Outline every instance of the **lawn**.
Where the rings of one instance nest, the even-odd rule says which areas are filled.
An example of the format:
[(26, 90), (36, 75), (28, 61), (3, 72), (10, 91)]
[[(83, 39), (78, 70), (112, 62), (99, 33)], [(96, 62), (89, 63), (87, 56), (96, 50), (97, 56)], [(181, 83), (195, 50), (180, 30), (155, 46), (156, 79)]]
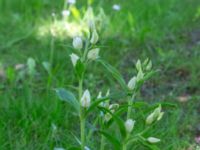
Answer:
[[(142, 131), (145, 125), (145, 119), (157, 104), (161, 104), (164, 112), (163, 118), (144, 133), (144, 137), (153, 136), (162, 140), (155, 144), (147, 144), (140, 142), (136, 142), (128, 146), (127, 150), (158, 150), (198, 150), (200, 143), (200, 61), (200, 0), (194, 0), (100, 0), (77, 0), (75, 4), (70, 5), (63, 0), (0, 0), (0, 124), (0, 150), (52, 150), (61, 147), (67, 150), (73, 146), (79, 146), (80, 132), (79, 118), (74, 112), (74, 108), (67, 103), (60, 100), (56, 93), (56, 88), (64, 88), (73, 91), (77, 91), (78, 81), (74, 73), (74, 68), (71, 62), (70, 55), (74, 50), (72, 42), (75, 36), (87, 34), (87, 19), (91, 15), (88, 10), (93, 10), (93, 16), (97, 24), (99, 39), (97, 44), (100, 49), (100, 57), (108, 62), (120, 72), (127, 83), (131, 77), (137, 73), (135, 65), (138, 59), (143, 62), (146, 58), (150, 59), (156, 72), (150, 79), (143, 84), (134, 101), (137, 105), (132, 116), (136, 121), (133, 134)], [(90, 90), (91, 97), (95, 98), (101, 90), (104, 94), (109, 88), (111, 93), (120, 93), (119, 83), (113, 79), (112, 75), (104, 69), (100, 63), (94, 61), (88, 65), (83, 85)], [(100, 150), (100, 142), (99, 125), (91, 123), (96, 118), (95, 113), (99, 110), (94, 110), (86, 123), (86, 133), (91, 133), (91, 137), (87, 136), (86, 145), (92, 150)], [(116, 133), (116, 138), (120, 138), (116, 125), (112, 124), (109, 130), (110, 133)], [(105, 150), (116, 150), (107, 139), (105, 143)], [(114, 103), (124, 104), (125, 100), (120, 97), (110, 101)], [(120, 117), (125, 121), (125, 114)], [(61, 14), (68, 9), (65, 15)]]

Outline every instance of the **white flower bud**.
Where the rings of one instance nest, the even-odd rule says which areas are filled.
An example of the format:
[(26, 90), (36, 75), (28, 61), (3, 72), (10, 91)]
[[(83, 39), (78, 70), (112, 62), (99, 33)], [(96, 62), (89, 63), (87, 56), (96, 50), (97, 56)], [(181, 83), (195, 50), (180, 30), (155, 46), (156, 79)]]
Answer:
[(108, 89), (106, 93), (107, 98), (110, 94), (110, 89)]
[(105, 121), (107, 122), (112, 118), (111, 114), (107, 113), (106, 113), (104, 117)]
[(97, 48), (90, 50), (88, 53), (87, 58), (90, 60), (94, 60), (98, 58), (99, 57), (99, 53), (100, 49), (98, 48)]
[(111, 104), (109, 107), (110, 110), (115, 110), (119, 108), (119, 104), (115, 103), (116, 104)]
[(68, 10), (63, 10), (62, 12), (62, 16), (65, 17), (69, 16), (70, 15), (70, 11)]
[(72, 43), (74, 48), (79, 50), (82, 49), (83, 45), (83, 43), (81, 37), (74, 37), (73, 39), (73, 43)]
[(119, 104), (115, 103), (117, 104), (112, 104), (108, 106), (110, 107), (108, 107), (111, 112), (113, 113), (119, 108)]
[(77, 55), (73, 53), (70, 55), (73, 66), (75, 67), (78, 60), (79, 60), (79, 56), (77, 56)]
[(98, 99), (102, 98), (102, 94), (101, 90), (98, 94), (97, 99)]
[(157, 118), (158, 118), (159, 114), (160, 116), (161, 110), (161, 105), (160, 105), (154, 110), (153, 114), (154, 112), (154, 117)]
[(161, 112), (158, 117), (157, 120), (157, 121), (161, 120), (164, 114), (164, 112)]
[(161, 105), (160, 105), (152, 112), (154, 113), (152, 113), (148, 116), (146, 120), (146, 124), (150, 125), (151, 124), (156, 120), (159, 121), (162, 117), (164, 113), (165, 112), (161, 112), (161, 108), (162, 110)]
[(97, 33), (96, 29), (93, 29), (91, 40), (90, 39), (91, 44), (96, 44), (98, 41), (99, 37)]
[(90, 106), (90, 102), (91, 100), (89, 90), (85, 90), (81, 99), (81, 106), (86, 108)]
[(154, 117), (154, 113), (151, 113), (146, 119), (146, 124), (148, 125), (152, 124), (155, 119)]
[(151, 137), (147, 138), (147, 141), (151, 143), (157, 143), (161, 141), (160, 139), (154, 137)]
[(149, 71), (151, 70), (152, 66), (152, 61), (149, 61), (149, 62), (146, 67), (146, 70)]
[(137, 81), (139, 81), (143, 79), (144, 78), (144, 74), (142, 70), (143, 69), (140, 69), (137, 75)]
[(138, 71), (142, 69), (142, 65), (140, 60), (137, 60), (136, 64), (136, 68)]
[(128, 119), (125, 123), (125, 127), (127, 132), (130, 133), (131, 133), (134, 127), (135, 121), (131, 120), (133, 119)]
[(128, 83), (128, 87), (131, 91), (132, 90), (134, 89), (136, 84), (136, 79), (138, 79), (134, 76), (135, 77), (132, 77)]
[(89, 29), (93, 31), (95, 28), (95, 24), (93, 19), (89, 19), (88, 22)]

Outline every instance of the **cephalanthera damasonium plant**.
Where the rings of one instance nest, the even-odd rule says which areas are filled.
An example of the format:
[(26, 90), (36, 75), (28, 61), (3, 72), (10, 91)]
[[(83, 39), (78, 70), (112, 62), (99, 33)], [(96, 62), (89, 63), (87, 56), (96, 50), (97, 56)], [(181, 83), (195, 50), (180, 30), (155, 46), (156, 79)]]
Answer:
[[(77, 93), (61, 88), (56, 89), (56, 92), (60, 99), (69, 103), (74, 109), (74, 110), (78, 115), (80, 123), (80, 140), (77, 136), (75, 137), (79, 145), (67, 149), (74, 149), (87, 150), (91, 148), (88, 144), (92, 138), (94, 130), (92, 127), (92, 129), (86, 128), (86, 124), (88, 121), (88, 117), (92, 114), (96, 118), (93, 123), (95, 130), (101, 137), (96, 143), (100, 143), (100, 146), (96, 147), (96, 149), (104, 150), (113, 147), (112, 149), (118, 150), (122, 150), (131, 149), (132, 143), (137, 142), (149, 147), (149, 148), (156, 149), (156, 146), (152, 144), (160, 142), (160, 139), (152, 136), (146, 137), (146, 133), (155, 123), (161, 119), (164, 113), (162, 112), (160, 103), (154, 106), (152, 111), (146, 116), (146, 120), (143, 121), (145, 125), (143, 130), (138, 133), (136, 132), (133, 133), (135, 127), (133, 126), (137, 125), (137, 121), (133, 118), (135, 111), (135, 107), (139, 107), (142, 103), (139, 104), (135, 101), (137, 94), (140, 90), (143, 83), (151, 77), (155, 73), (152, 69), (152, 63), (148, 58), (142, 63), (139, 59), (136, 64), (137, 74), (130, 79), (128, 83), (126, 83), (122, 76), (115, 68), (110, 65), (99, 56), (100, 49), (97, 44), (99, 37), (94, 23), (92, 23), (89, 28), (90, 28), (90, 32), (89, 36), (85, 37), (74, 37), (72, 44), (74, 48), (74, 52), (70, 56), (72, 64), (74, 68), (74, 73), (78, 81)], [(111, 74), (116, 81), (117, 81), (121, 88), (117, 93), (108, 90), (107, 93), (103, 94), (100, 91), (98, 95), (90, 92), (91, 90), (87, 88), (87, 83), (84, 83), (85, 78), (85, 74), (87, 67), (90, 63), (94, 63), (95, 61), (103, 66), (107, 72)], [(122, 103), (118, 104), (113, 100), (123, 99)], [(114, 133), (112, 126), (117, 126)], [(91, 117), (90, 120), (91, 123)]]

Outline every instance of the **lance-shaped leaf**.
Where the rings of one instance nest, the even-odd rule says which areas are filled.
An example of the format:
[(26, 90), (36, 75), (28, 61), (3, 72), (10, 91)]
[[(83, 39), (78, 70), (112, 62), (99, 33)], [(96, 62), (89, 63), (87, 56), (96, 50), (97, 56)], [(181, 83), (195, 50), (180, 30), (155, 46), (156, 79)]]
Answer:
[(124, 139), (126, 136), (126, 130), (124, 125), (124, 121), (116, 115), (111, 112), (110, 110), (103, 107), (99, 107), (100, 110), (108, 113), (112, 116), (113, 120), (115, 121), (119, 128), (121, 134)]
[(81, 79), (85, 71), (85, 68), (84, 63), (82, 63), (80, 59), (78, 60), (77, 60), (75, 68), (75, 73), (79, 79)]
[(85, 113), (85, 117), (86, 116), (91, 112), (102, 102), (106, 101), (110, 99), (110, 97), (102, 97), (104, 98), (100, 98), (94, 101)]
[(127, 90), (127, 87), (126, 83), (120, 73), (112, 66), (105, 61), (101, 59), (98, 59), (98, 63), (99, 61), (100, 63), (101, 64), (105, 67), (108, 72), (112, 74), (112, 75), (119, 83), (124, 90)]
[(111, 144), (112, 142), (113, 147), (114, 145), (115, 150), (121, 150), (121, 145), (120, 141), (116, 138), (114, 137), (116, 136), (111, 135), (108, 133), (104, 131), (99, 131), (99, 133), (100, 133), (107, 138), (108, 142), (109, 140)]
[(58, 88), (54, 90), (56, 91), (56, 93), (58, 96), (60, 100), (68, 102), (68, 104), (69, 104), (76, 109), (77, 112), (79, 112), (79, 110), (80, 106), (73, 93), (63, 88)]

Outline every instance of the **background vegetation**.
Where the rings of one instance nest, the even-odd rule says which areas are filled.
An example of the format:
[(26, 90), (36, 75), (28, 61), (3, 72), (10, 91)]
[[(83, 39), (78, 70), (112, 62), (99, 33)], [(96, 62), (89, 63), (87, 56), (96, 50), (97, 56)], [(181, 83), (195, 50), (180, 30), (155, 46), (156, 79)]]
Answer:
[[(161, 101), (174, 103), (177, 107), (166, 108), (164, 118), (152, 133), (159, 136), (162, 140), (159, 146), (161, 149), (172, 150), (179, 150), (194, 149), (200, 140), (200, 124), (199, 120), (200, 106), (200, 70), (200, 30), (199, 26), (200, 12), (200, 0), (194, 0), (112, 0), (93, 0), (92, 5), (95, 15), (99, 13), (100, 8), (103, 8), (106, 16), (103, 20), (105, 24), (105, 28), (100, 35), (101, 55), (122, 72), (127, 81), (135, 70), (134, 64), (138, 58), (144, 59), (148, 57), (152, 60), (154, 68), (159, 69), (159, 73), (147, 83), (143, 87), (139, 100), (143, 100), (151, 104)], [(52, 45), (52, 37), (49, 31), (53, 23), (52, 16), (53, 11), (56, 15), (57, 24), (60, 25), (59, 21), (63, 19), (61, 13), (64, 8), (64, 0), (0, 0), (0, 75), (1, 79), (0, 84), (0, 149), (22, 150), (49, 149), (56, 147), (68, 147), (69, 144), (76, 144), (72, 134), (77, 132), (77, 121), (69, 114), (72, 108), (58, 100), (53, 89), (57, 87), (66, 87), (70, 84), (76, 82), (71, 76), (73, 67), (71, 64), (70, 59), (72, 37), (71, 33), (56, 36)], [(87, 77), (88, 88), (97, 94), (100, 88), (106, 90), (112, 84), (109, 79), (109, 75), (105, 73), (96, 63), (88, 72)], [(78, 20), (83, 17), (88, 5), (88, 1), (80, 0), (76, 4), (72, 19), (74, 30), (78, 29)], [(36, 72), (33, 77), (16, 70), (17, 65), (26, 63), (29, 56), (36, 60)], [(52, 49), (53, 47), (54, 51), (52, 62), (53, 66), (52, 74), (49, 78), (48, 72), (43, 68), (42, 62), (50, 60)], [(118, 12), (112, 9), (113, 4), (119, 4), (121, 8)], [(90, 141), (89, 145), (94, 148), (97, 143)], [(146, 148), (136, 145), (135, 149), (144, 149)], [(95, 85), (97, 89), (90, 89)], [(52, 130), (57, 127), (56, 133)], [(89, 72), (95, 73), (95, 76)], [(136, 115), (143, 115), (139, 113)]]

